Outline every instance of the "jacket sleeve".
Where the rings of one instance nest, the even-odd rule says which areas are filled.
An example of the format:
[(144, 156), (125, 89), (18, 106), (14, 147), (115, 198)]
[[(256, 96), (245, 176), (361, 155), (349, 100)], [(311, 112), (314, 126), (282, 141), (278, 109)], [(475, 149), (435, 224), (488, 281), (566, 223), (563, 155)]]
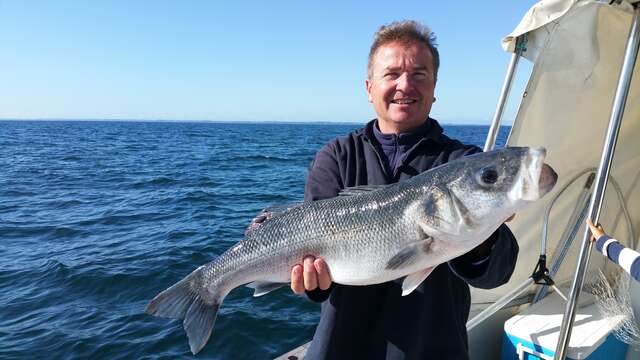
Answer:
[(619, 265), (637, 281), (640, 281), (640, 253), (624, 246), (616, 240), (605, 234), (599, 237), (596, 242), (596, 249), (602, 253), (615, 263)]
[(337, 159), (330, 143), (323, 147), (316, 155), (309, 168), (305, 189), (304, 201), (313, 201), (331, 198), (337, 196), (340, 191), (344, 188), (341, 177)]
[(452, 260), (448, 264), (452, 271), (470, 285), (474, 287), (486, 289), (494, 288), (502, 285), (508, 282), (515, 268), (519, 247), (513, 234), (505, 224), (502, 224), (486, 241), (468, 253)]
[[(498, 287), (508, 282), (515, 268), (519, 248), (515, 237), (509, 228), (503, 223), (490, 237), (477, 247), (473, 249), (469, 252), (448, 262), (450, 269), (458, 276), (464, 280), (473, 287), (487, 289)], [(452, 152), (449, 160), (476, 153), (481, 152), (480, 148), (472, 146)]]
[[(304, 197), (305, 201), (313, 201), (336, 197), (343, 187), (338, 164), (330, 143), (321, 149), (316, 155), (309, 168)], [(332, 283), (331, 287), (326, 290), (317, 289), (312, 291), (306, 291), (307, 298), (315, 302), (323, 302), (328, 298), (334, 285)]]

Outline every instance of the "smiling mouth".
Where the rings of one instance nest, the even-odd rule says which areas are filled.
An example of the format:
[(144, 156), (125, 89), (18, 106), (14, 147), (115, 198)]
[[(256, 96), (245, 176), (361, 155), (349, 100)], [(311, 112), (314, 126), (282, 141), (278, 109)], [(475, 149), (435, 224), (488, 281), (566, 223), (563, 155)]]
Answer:
[(391, 101), (391, 103), (399, 105), (406, 105), (415, 103), (417, 101), (414, 99), (395, 99)]

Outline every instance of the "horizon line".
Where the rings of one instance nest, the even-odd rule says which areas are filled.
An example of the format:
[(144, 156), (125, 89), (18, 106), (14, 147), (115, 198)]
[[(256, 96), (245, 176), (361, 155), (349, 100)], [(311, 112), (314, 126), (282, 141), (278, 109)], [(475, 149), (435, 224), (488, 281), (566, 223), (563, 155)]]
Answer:
[[(230, 124), (234, 123), (255, 124), (273, 123), (276, 124), (298, 124), (321, 125), (335, 124), (338, 125), (363, 125), (367, 122), (337, 121), (333, 120), (319, 121), (282, 120), (212, 120), (184, 119), (180, 120), (176, 119), (146, 119), (124, 118), (115, 118), (111, 119), (99, 118), (0, 118), (0, 121), (25, 121), (60, 122), (64, 121), (77, 122), (155, 122), (178, 123), (219, 123)], [(453, 126), (490, 126), (490, 124), (475, 122), (451, 122), (439, 121), (442, 125)], [(502, 124), (499, 126), (512, 126), (512, 124)]]

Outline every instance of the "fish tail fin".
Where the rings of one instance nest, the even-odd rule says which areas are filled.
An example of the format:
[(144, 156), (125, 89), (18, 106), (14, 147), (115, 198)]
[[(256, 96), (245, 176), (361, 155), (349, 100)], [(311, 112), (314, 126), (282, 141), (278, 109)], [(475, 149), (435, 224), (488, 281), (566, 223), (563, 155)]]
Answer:
[(210, 305), (206, 303), (199, 297), (197, 297), (189, 308), (183, 322), (183, 326), (188, 335), (190, 350), (194, 355), (200, 351), (206, 344), (210, 338), (220, 304), (216, 303)]
[(197, 269), (187, 277), (162, 292), (150, 301), (145, 310), (146, 313), (156, 316), (177, 319), (183, 319), (183, 326), (188, 336), (190, 348), (193, 354), (198, 353), (205, 345), (210, 337), (215, 321), (218, 310), (223, 299), (217, 298), (210, 300), (205, 300), (197, 291), (198, 286), (193, 283), (198, 281), (201, 269)]

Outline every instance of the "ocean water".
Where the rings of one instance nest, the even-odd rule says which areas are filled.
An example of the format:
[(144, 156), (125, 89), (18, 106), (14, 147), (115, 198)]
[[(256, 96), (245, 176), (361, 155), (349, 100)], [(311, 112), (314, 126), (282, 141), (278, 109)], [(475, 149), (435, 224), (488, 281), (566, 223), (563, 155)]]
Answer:
[[(302, 201), (306, 170), (316, 151), (329, 140), (359, 127), (355, 125), (233, 123), (27, 121), (0, 121), (0, 359), (64, 358), (119, 359), (193, 359), (180, 321), (152, 317), (142, 312), (149, 300), (202, 264), (207, 263), (242, 238), (244, 228), (259, 211), (269, 205)], [(220, 309), (211, 340), (198, 357), (210, 359), (272, 359), (312, 338), (320, 307), (284, 288), (255, 299), (250, 289), (242, 287), (231, 292)], [(445, 126), (445, 133), (464, 142), (483, 146), (488, 126)], [(498, 145), (504, 144), (509, 128), (500, 129)]]

